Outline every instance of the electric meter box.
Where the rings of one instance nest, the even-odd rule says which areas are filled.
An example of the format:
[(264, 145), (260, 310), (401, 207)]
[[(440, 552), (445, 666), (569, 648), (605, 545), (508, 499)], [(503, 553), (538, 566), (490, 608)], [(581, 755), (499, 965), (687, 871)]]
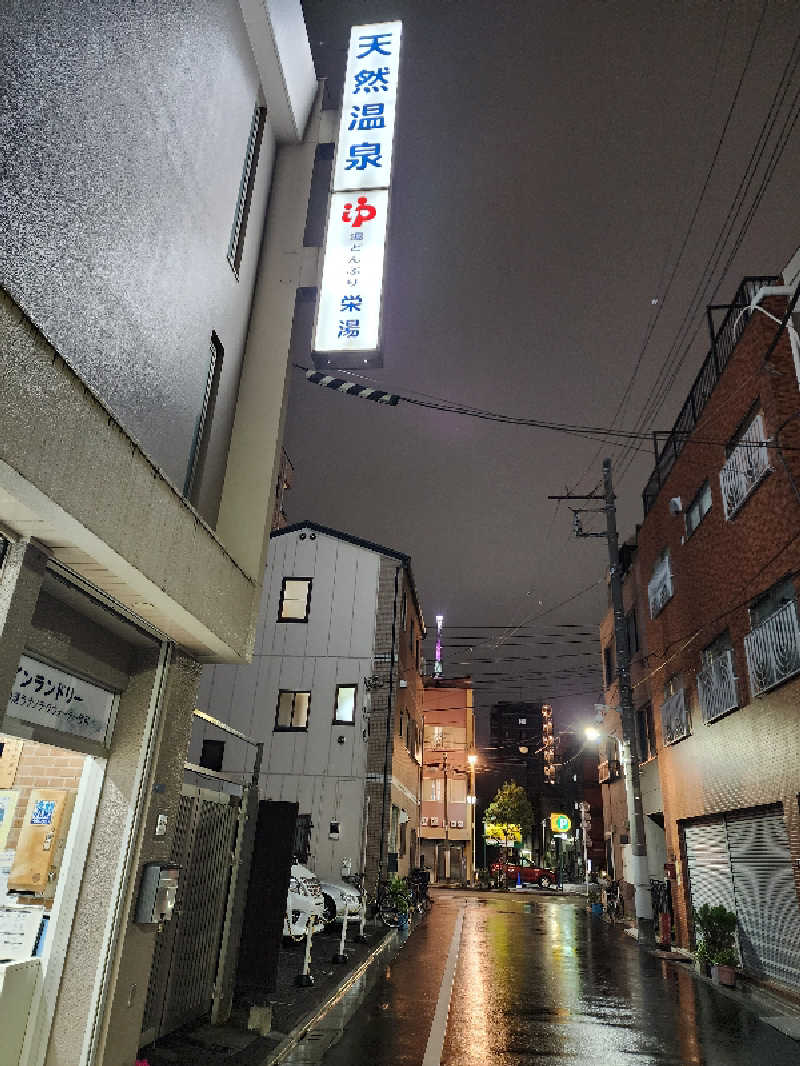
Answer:
[(30, 795), (8, 879), (8, 892), (23, 892), (44, 899), (52, 899), (55, 894), (57, 875), (60, 868), (74, 804), (75, 792), (63, 789), (34, 788)]
[(179, 881), (180, 867), (173, 865), (163, 865), (159, 863), (148, 863), (143, 868), (136, 908), (134, 922), (138, 924), (153, 925), (171, 919), (174, 907)]

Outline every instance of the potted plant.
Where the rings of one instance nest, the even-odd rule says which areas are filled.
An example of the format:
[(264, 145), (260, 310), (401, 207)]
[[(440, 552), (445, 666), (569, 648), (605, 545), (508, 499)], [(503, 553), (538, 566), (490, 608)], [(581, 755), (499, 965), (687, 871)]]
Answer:
[(731, 987), (735, 986), (735, 971), (738, 960), (738, 955), (735, 946), (737, 922), (736, 914), (721, 905), (715, 906), (705, 904), (698, 910), (694, 910), (693, 914), (698, 942), (696, 957), (698, 967), (702, 973), (706, 966), (710, 966), (712, 981)]
[(398, 924), (399, 928), (404, 929), (408, 927), (408, 918), (410, 906), (410, 895), (408, 887), (404, 879), (395, 875), (389, 885), (389, 895), (393, 906), (398, 916)]

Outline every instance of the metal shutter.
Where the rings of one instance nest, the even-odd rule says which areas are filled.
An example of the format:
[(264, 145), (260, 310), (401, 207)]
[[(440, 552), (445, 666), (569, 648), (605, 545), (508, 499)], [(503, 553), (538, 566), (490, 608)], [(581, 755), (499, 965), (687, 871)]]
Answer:
[(722, 905), (732, 911), (736, 909), (725, 822), (721, 820), (711, 824), (685, 827), (685, 835), (690, 883), (691, 902), (694, 909), (699, 909), (704, 903), (713, 906)]
[(728, 840), (739, 924), (739, 940), (744, 966), (754, 974), (795, 986), (800, 986), (800, 913), (792, 868), (788, 837), (782, 811), (770, 811), (727, 817)]

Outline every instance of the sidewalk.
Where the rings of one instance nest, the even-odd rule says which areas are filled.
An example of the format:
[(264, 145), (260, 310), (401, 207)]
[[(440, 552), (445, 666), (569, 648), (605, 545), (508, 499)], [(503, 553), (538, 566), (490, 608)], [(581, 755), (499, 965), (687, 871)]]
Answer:
[(339, 945), (340, 926), (314, 936), (312, 943), (311, 970), (315, 983), (309, 987), (297, 987), (295, 977), (302, 968), (304, 945), (293, 943), (281, 950), (275, 991), (267, 997), (273, 1008), (271, 1032), (266, 1037), (247, 1030), (248, 1010), (234, 1009), (229, 1022), (222, 1026), (213, 1026), (204, 1018), (189, 1024), (160, 1039), (140, 1052), (140, 1057), (151, 1066), (225, 1066), (271, 1066), (283, 1060), (309, 1027), (335, 1005), (356, 981), (369, 981), (372, 971), (379, 969), (398, 949), (402, 942), (397, 930), (370, 923), (366, 927), (367, 944), (355, 943), (356, 927), (352, 929), (352, 942), (348, 936), (347, 951), (349, 958), (348, 964), (333, 964), (331, 960)]
[[(641, 942), (641, 947), (651, 955), (668, 963), (680, 966), (697, 980), (713, 987), (718, 993), (735, 1002), (741, 1007), (753, 1013), (763, 1022), (800, 1043), (800, 1000), (796, 1001), (764, 987), (737, 971), (736, 988), (731, 988), (719, 984), (697, 970), (694, 963), (694, 955), (688, 950), (674, 946), (668, 949), (663, 948), (658, 945)], [(635, 919), (631, 917), (612, 923), (604, 913), (596, 917), (638, 941)]]

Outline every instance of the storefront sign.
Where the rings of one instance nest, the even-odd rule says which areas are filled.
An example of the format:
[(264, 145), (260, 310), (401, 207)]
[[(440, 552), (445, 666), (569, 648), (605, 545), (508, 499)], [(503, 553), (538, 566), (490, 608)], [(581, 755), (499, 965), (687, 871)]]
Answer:
[(30, 958), (33, 954), (44, 910), (40, 907), (14, 907), (0, 906), (0, 959), (11, 960)]
[(8, 715), (28, 723), (47, 727), (63, 733), (107, 744), (115, 702), (114, 694), (65, 672), (22, 655), (7, 709)]
[(343, 96), (322, 276), (313, 345), (316, 353), (369, 355), (379, 350), (384, 253), (387, 227), (402, 25), (401, 21), (352, 27)]

